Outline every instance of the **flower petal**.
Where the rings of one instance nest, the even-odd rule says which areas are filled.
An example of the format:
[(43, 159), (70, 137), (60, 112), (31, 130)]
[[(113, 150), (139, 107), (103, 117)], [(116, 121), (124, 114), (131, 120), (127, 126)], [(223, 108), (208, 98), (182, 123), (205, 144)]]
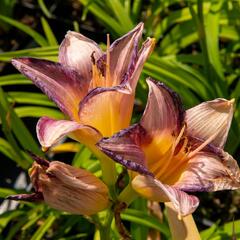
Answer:
[(131, 118), (133, 105), (134, 101), (134, 97), (130, 89), (126, 86), (117, 86), (110, 88), (96, 88), (89, 92), (89, 93), (81, 102), (79, 108), (79, 113), (80, 123), (92, 126), (97, 129), (101, 132), (103, 136), (110, 136), (120, 130), (128, 126)]
[(63, 112), (68, 115), (72, 118), (77, 118), (78, 105), (80, 101), (87, 92), (88, 86), (82, 77), (75, 71), (65, 67), (60, 64), (49, 61), (32, 58), (17, 58), (12, 60), (12, 64), (24, 75), (32, 80), (34, 84), (38, 86), (50, 99), (54, 101)]
[(216, 134), (216, 136), (212, 142), (213, 144), (222, 148), (226, 141), (231, 122), (233, 114), (233, 100), (228, 101), (228, 100), (218, 98), (212, 101), (208, 101), (198, 105), (186, 111), (186, 119), (187, 125), (188, 135), (199, 138), (205, 140)]
[(59, 53), (59, 62), (76, 70), (85, 80), (88, 84), (91, 80), (92, 74), (91, 72), (92, 68), (92, 62), (91, 57), (93, 53), (94, 58), (97, 59), (101, 57), (103, 53), (96, 43), (92, 40), (86, 37), (79, 33), (71, 31), (68, 31), (68, 32), (60, 46)]
[(179, 179), (174, 186), (184, 191), (192, 192), (197, 191), (215, 191), (232, 189), (236, 189), (240, 188), (240, 171), (236, 161), (232, 156), (225, 152), (221, 149), (215, 149), (214, 152), (200, 152), (190, 159), (182, 174)]
[(188, 194), (173, 187), (163, 184), (159, 181), (151, 177), (138, 175), (132, 181), (132, 185), (134, 190), (140, 194), (140, 195), (149, 199), (149, 200), (161, 202), (167, 202), (171, 201), (178, 212), (180, 216), (185, 216), (195, 211), (199, 204), (199, 202), (198, 198), (192, 195), (188, 195)]
[[(137, 58), (138, 49), (138, 45), (141, 38), (144, 25), (143, 23), (139, 23), (135, 28), (120, 38), (115, 41), (111, 44), (109, 52), (110, 52), (110, 73), (112, 81), (112, 86), (115, 86), (120, 85), (124, 77), (125, 73), (127, 73), (130, 66)], [(107, 54), (105, 54), (98, 60), (98, 65), (100, 69), (105, 69), (106, 63)]]
[(185, 113), (179, 96), (165, 85), (150, 78), (148, 78), (147, 81), (149, 88), (148, 101), (142, 118), (140, 123), (147, 131), (150, 135), (154, 135), (158, 133), (167, 132), (173, 136), (177, 136), (183, 125)]
[(101, 134), (95, 129), (92, 127), (84, 125), (78, 123), (73, 121), (63, 120), (56, 120), (46, 117), (42, 117), (38, 122), (36, 127), (37, 131), (37, 136), (40, 143), (44, 148), (48, 148), (55, 144), (62, 138), (66, 135), (71, 134), (72, 134), (73, 137), (78, 139), (84, 143), (84, 144), (88, 144), (92, 142), (95, 143), (101, 138)]
[(121, 164), (130, 170), (135, 171), (141, 174), (148, 175), (152, 175), (146, 167), (146, 164), (144, 154), (140, 147), (141, 138), (145, 135), (144, 129), (139, 125), (134, 125), (121, 131), (110, 138), (103, 138), (96, 144), (99, 149), (115, 161)]
[(129, 83), (132, 89), (135, 91), (136, 86), (141, 73), (143, 68), (143, 66), (149, 56), (153, 50), (153, 49), (155, 45), (155, 39), (149, 38), (143, 43), (143, 44), (141, 49), (137, 55), (136, 59), (132, 58), (129, 68), (124, 78), (122, 83), (126, 81), (129, 81)]
[(146, 130), (148, 137), (147, 141), (142, 141), (142, 145), (141, 147), (144, 152), (149, 170), (153, 173), (156, 178), (161, 179), (162, 174), (164, 173), (171, 164), (173, 153), (174, 153), (175, 143), (183, 125), (184, 117), (185, 112), (184, 111), (179, 96), (164, 85), (151, 79), (148, 79), (149, 90), (148, 101), (142, 118), (140, 122), (141, 126)]

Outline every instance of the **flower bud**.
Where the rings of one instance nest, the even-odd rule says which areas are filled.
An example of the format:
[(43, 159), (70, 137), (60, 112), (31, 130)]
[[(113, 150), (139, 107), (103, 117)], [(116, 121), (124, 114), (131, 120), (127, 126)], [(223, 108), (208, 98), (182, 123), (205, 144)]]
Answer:
[(91, 173), (85, 170), (57, 161), (49, 162), (41, 158), (34, 155), (33, 157), (35, 161), (29, 172), (31, 181), (36, 193), (15, 195), (9, 196), (8, 199), (16, 200), (33, 201), (43, 200), (52, 208), (68, 212), (74, 214), (92, 215), (107, 208), (109, 203), (108, 194), (108, 189), (103, 182)]

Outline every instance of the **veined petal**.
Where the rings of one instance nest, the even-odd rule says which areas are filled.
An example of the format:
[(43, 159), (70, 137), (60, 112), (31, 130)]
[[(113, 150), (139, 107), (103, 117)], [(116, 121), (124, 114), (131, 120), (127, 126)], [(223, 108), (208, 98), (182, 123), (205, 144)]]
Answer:
[(140, 122), (141, 124), (147, 131), (151, 135), (161, 132), (169, 132), (172, 136), (177, 136), (182, 128), (185, 114), (181, 101), (180, 97), (174, 92), (165, 85), (150, 78), (148, 78), (147, 81), (149, 88), (148, 101), (142, 118)]
[(179, 179), (174, 186), (182, 190), (190, 192), (195, 191), (215, 191), (232, 189), (236, 189), (240, 188), (240, 171), (236, 161), (232, 156), (222, 150), (217, 148), (213, 151), (204, 152), (200, 152), (188, 161), (187, 165), (185, 169)]
[(132, 181), (132, 185), (134, 190), (142, 196), (148, 198), (149, 200), (161, 202), (167, 202), (171, 201), (178, 212), (180, 216), (185, 216), (195, 211), (199, 204), (199, 202), (198, 198), (192, 195), (188, 195), (188, 194), (173, 187), (163, 184), (159, 181), (151, 177), (138, 175)]
[(159, 179), (161, 179), (161, 176), (171, 163), (172, 157), (174, 150), (177, 137), (178, 136), (183, 125), (184, 117), (185, 112), (182, 107), (181, 101), (178, 95), (161, 83), (148, 79), (149, 90), (148, 101), (142, 118), (140, 122), (141, 126), (146, 130), (148, 137), (148, 141), (143, 141), (141, 147), (145, 154), (147, 160), (147, 164), (150, 171)]
[(137, 55), (137, 57), (133, 58), (130, 64), (127, 72), (124, 78), (123, 77), (123, 82), (124, 82), (128, 81), (132, 89), (135, 91), (136, 86), (139, 78), (141, 74), (143, 67), (144, 64), (149, 56), (153, 50), (155, 45), (155, 39), (151, 38), (148, 38), (143, 44), (141, 49)]
[(96, 88), (89, 92), (89, 93), (81, 102), (79, 108), (79, 115), (80, 123), (92, 126), (97, 129), (101, 132), (103, 136), (110, 136), (120, 130), (128, 126), (131, 118), (132, 111), (134, 100), (134, 96), (128, 86), (118, 86), (110, 88)]
[(37, 131), (37, 136), (40, 143), (44, 148), (48, 148), (55, 144), (62, 138), (67, 135), (72, 134), (74, 138), (75, 137), (81, 140), (83, 139), (83, 143), (85, 144), (91, 141), (93, 142), (93, 144), (98, 141), (101, 137), (101, 135), (97, 130), (90, 126), (83, 125), (73, 121), (63, 120), (56, 120), (46, 117), (42, 117), (38, 122), (36, 127)]
[(121, 131), (110, 138), (103, 138), (96, 144), (99, 149), (115, 161), (121, 164), (130, 170), (135, 171), (141, 174), (148, 175), (152, 175), (152, 173), (148, 171), (146, 167), (146, 163), (145, 159), (144, 154), (140, 147), (141, 138), (145, 135), (144, 129), (139, 125), (133, 125), (133, 126)]
[(39, 184), (42, 185), (42, 190), (45, 202), (50, 206), (57, 209), (75, 214), (81, 214), (90, 215), (95, 214), (104, 209), (108, 206), (109, 202), (108, 197), (108, 190), (104, 183), (99, 180), (99, 179), (89, 172), (85, 170), (79, 168), (75, 168), (69, 165), (56, 161), (52, 161), (50, 165), (46, 172), (48, 179), (39, 179)]
[(85, 80), (88, 84), (91, 80), (92, 72), (91, 74), (92, 67), (92, 63), (91, 56), (94, 56), (95, 60), (101, 57), (103, 53), (96, 43), (92, 40), (86, 37), (79, 33), (71, 31), (68, 31), (68, 32), (60, 46), (59, 53), (59, 62), (72, 68), (76, 70)]
[(34, 84), (38, 86), (50, 99), (54, 101), (63, 112), (68, 115), (73, 119), (78, 117), (77, 113), (78, 111), (78, 105), (80, 101), (86, 93), (88, 89), (88, 86), (82, 77), (75, 71), (65, 67), (58, 63), (55, 63), (47, 60), (43, 60), (32, 58), (17, 58), (12, 60), (12, 64), (24, 75), (32, 80)]
[(216, 135), (212, 143), (216, 146), (223, 148), (227, 138), (228, 132), (230, 127), (233, 114), (233, 100), (228, 101), (228, 100), (218, 98), (212, 101), (208, 101), (200, 104), (186, 111), (186, 119), (187, 125), (188, 135), (195, 137), (197, 137), (201, 139), (206, 140), (212, 136)]
[[(111, 86), (115, 86), (119, 85), (122, 81), (124, 77), (124, 76), (128, 71), (129, 66), (137, 59), (138, 47), (139, 42), (141, 38), (144, 25), (143, 23), (139, 23), (134, 29), (115, 41), (111, 44), (109, 52), (110, 52), (110, 73), (112, 81), (112, 82)], [(107, 54), (105, 54), (98, 60), (98, 65), (101, 69), (105, 69)]]

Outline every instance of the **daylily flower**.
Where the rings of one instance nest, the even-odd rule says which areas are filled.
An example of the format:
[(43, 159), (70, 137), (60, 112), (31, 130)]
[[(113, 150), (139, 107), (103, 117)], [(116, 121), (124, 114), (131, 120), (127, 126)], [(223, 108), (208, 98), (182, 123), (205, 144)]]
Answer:
[(37, 133), (40, 143), (44, 148), (48, 148), (57, 142), (64, 136), (70, 134), (71, 137), (83, 143), (95, 151), (95, 143), (103, 136), (109, 136), (123, 128), (129, 126), (134, 100), (135, 88), (145, 61), (153, 49), (154, 43), (154, 39), (149, 38), (143, 43), (142, 48), (138, 50), (139, 42), (141, 38), (143, 28), (143, 24), (141, 23), (130, 32), (117, 40), (110, 45), (108, 37), (107, 51), (104, 54), (95, 42), (79, 33), (75, 32), (69, 31), (61, 44), (59, 51), (59, 62), (57, 63), (50, 61), (32, 58), (17, 58), (12, 60), (12, 64), (23, 74), (29, 78), (51, 99), (55, 102), (60, 109), (70, 120), (56, 120), (46, 117), (42, 117), (37, 124)]
[(107, 155), (117, 162), (127, 167), (130, 171), (130, 175), (132, 179), (131, 184), (133, 189), (142, 196), (154, 201), (165, 202), (172, 202), (180, 217), (185, 216), (193, 212), (199, 204), (198, 197), (187, 194), (190, 192), (215, 191), (229, 189), (236, 189), (240, 187), (240, 172), (237, 163), (232, 156), (223, 150), (224, 145), (226, 141), (233, 114), (233, 100), (229, 101), (221, 98), (202, 103), (184, 112), (179, 96), (163, 84), (148, 78), (149, 91), (148, 102), (144, 113), (139, 123), (121, 131), (110, 138), (103, 138), (97, 145)]
[(104, 183), (91, 173), (85, 170), (57, 161), (48, 162), (48, 161), (37, 156), (33, 156), (35, 161), (32, 166), (29, 172), (30, 178), (34, 188), (35, 192), (31, 194), (22, 194), (9, 196), (8, 199), (14, 200), (33, 201), (44, 201), (52, 208), (71, 213), (76, 214), (90, 215), (95, 214), (108, 207), (109, 203), (108, 196), (108, 189)]

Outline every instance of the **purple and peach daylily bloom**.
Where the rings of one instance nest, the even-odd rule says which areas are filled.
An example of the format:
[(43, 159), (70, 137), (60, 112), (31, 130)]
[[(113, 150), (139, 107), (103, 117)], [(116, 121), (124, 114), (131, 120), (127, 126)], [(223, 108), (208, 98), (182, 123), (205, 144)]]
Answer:
[(185, 216), (193, 212), (200, 203), (197, 197), (187, 193), (207, 191), (207, 192), (230, 189), (236, 189), (240, 187), (240, 172), (237, 163), (232, 156), (223, 150), (224, 145), (226, 141), (233, 114), (233, 100), (229, 101), (221, 98), (205, 102), (190, 109), (185, 112), (182, 106), (181, 101), (177, 94), (161, 83), (148, 79), (149, 91), (148, 102), (144, 113), (139, 123), (121, 131), (110, 138), (103, 138), (97, 145), (102, 151), (117, 162), (127, 167), (130, 171), (130, 175), (132, 179), (131, 184), (134, 190), (142, 196), (154, 201), (165, 202), (171, 201), (178, 212), (180, 216)]
[(77, 140), (94, 149), (97, 141), (103, 136), (110, 136), (114, 133), (128, 126), (131, 118), (135, 92), (135, 88), (145, 61), (153, 49), (154, 43), (154, 39), (148, 38), (143, 44), (141, 50), (138, 49), (144, 24), (140, 23), (130, 32), (117, 40), (110, 46), (108, 38), (108, 46), (105, 54), (95, 42), (76, 32), (68, 32), (60, 47), (59, 54), (59, 63), (31, 58), (17, 58), (12, 60), (13, 65), (23, 74), (29, 78), (51, 99), (55, 102), (60, 109), (70, 120), (56, 120), (46, 117), (42, 117), (37, 124), (37, 132), (38, 138), (42, 146), (47, 149), (58, 141), (62, 136), (68, 135)]
[(103, 210), (108, 207), (109, 203), (108, 192), (108, 188), (104, 183), (91, 173), (85, 170), (57, 161), (48, 162), (48, 161), (37, 156), (33, 155), (34, 162), (29, 172), (30, 178), (34, 188), (35, 192), (31, 194), (22, 194), (9, 196), (8, 199), (12, 200), (35, 201), (43, 201), (51, 207), (63, 211), (75, 214), (91, 215)]

